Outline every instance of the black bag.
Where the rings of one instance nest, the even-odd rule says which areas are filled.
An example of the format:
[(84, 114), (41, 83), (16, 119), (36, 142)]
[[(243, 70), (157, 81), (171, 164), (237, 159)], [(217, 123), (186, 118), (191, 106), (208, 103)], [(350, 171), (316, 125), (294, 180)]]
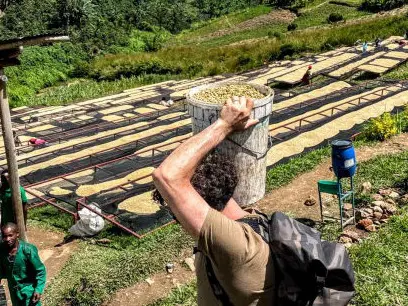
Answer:
[[(270, 219), (260, 213), (261, 218), (245, 218), (236, 221), (249, 224), (270, 246), (271, 253), (274, 258), (276, 271), (277, 297), (274, 305), (285, 306), (346, 306), (354, 295), (354, 272), (347, 252), (344, 246), (338, 243), (334, 243), (321, 240), (321, 235), (318, 231), (295, 220), (280, 212), (275, 212)], [(232, 305), (227, 295), (216, 278), (210, 260), (206, 257), (206, 264), (207, 274), (214, 293), (218, 300), (224, 305)]]
[(293, 306), (312, 305), (342, 306), (348, 304), (354, 294), (354, 272), (347, 252), (344, 246), (340, 244), (321, 240), (321, 234), (316, 230), (293, 219), (280, 212), (275, 212), (269, 222), (269, 243), (278, 271), (277, 305)]

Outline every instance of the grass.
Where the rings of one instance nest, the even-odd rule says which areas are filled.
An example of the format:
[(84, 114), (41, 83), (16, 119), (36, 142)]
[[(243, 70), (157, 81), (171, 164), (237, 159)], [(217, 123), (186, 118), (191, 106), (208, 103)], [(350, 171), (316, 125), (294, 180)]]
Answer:
[(372, 305), (384, 306), (393, 305), (408, 305), (408, 292), (407, 288), (408, 280), (408, 212), (406, 208), (402, 214), (391, 219), (387, 226), (383, 227), (379, 232), (372, 235), (360, 245), (355, 246), (350, 249), (350, 253), (353, 265), (355, 271), (357, 294), (354, 301), (355, 305), (367, 306)]
[(149, 306), (172, 306), (176, 305), (181, 306), (192, 306), (197, 305), (196, 298), (197, 300), (197, 286), (196, 281), (192, 281), (192, 282), (179, 287), (173, 290), (166, 298), (160, 299), (148, 305)]
[(281, 52), (281, 46), (290, 45), (294, 51), (293, 56), (298, 56), (305, 53), (315, 53), (343, 45), (353, 45), (356, 39), (373, 40), (377, 37), (385, 37), (403, 32), (408, 26), (408, 20), (403, 17), (387, 17), (374, 20), (363, 20), (358, 23), (326, 28), (303, 31), (297, 31), (287, 34), (281, 39), (272, 38), (259, 41), (253, 41), (242, 44), (209, 48), (205, 46), (173, 46), (154, 53), (138, 55), (119, 55), (102, 57), (90, 64), (91, 74), (99, 78), (113, 79), (140, 73), (141, 70), (147, 73), (159, 70), (170, 71), (178, 71), (181, 77), (195, 77), (238, 72), (261, 66), (265, 59), (275, 60), (286, 55)]
[(327, 3), (315, 9), (309, 10), (306, 12), (301, 14), (301, 16), (297, 18), (294, 22), (298, 25), (298, 29), (302, 29), (314, 26), (324, 25), (328, 25), (327, 18), (331, 13), (338, 13), (342, 15), (345, 20), (353, 19), (371, 14), (369, 12), (361, 11), (354, 7), (351, 7)]
[(336, 4), (348, 6), (353, 7), (359, 8), (363, 2), (364, 1), (358, 0), (331, 0), (330, 3), (334, 3)]
[(267, 178), (266, 180), (267, 192), (270, 192), (272, 190), (288, 184), (295, 178), (299, 175), (313, 169), (324, 160), (330, 156), (330, 147), (326, 146), (309, 152), (290, 159), (287, 163), (278, 164), (267, 171)]
[(187, 42), (194, 42), (195, 40), (199, 40), (204, 36), (208, 35), (216, 31), (232, 28), (234, 26), (240, 23), (268, 13), (271, 11), (271, 8), (266, 6), (261, 5), (261, 6), (252, 7), (242, 10), (234, 12), (224, 16), (207, 21), (201, 22), (196, 23), (192, 25), (191, 29), (185, 30), (181, 33), (176, 36), (176, 40), (171, 44), (180, 44), (180, 43), (184, 44)]
[(400, 66), (396, 69), (386, 74), (384, 77), (387, 78), (402, 80), (408, 80), (408, 62), (406, 62), (406, 63)]
[(73, 305), (90, 306), (99, 305), (110, 297), (112, 293), (121, 288), (126, 287), (143, 280), (152, 274), (164, 270), (166, 263), (174, 261), (186, 248), (192, 247), (193, 242), (178, 225), (171, 225), (141, 240), (129, 236), (123, 237), (121, 243), (115, 247), (103, 247), (86, 243), (81, 243), (79, 250), (74, 254), (59, 274), (48, 287), (44, 299), (44, 305)]
[(73, 224), (73, 218), (69, 215), (61, 212), (57, 209), (49, 205), (45, 206), (32, 209), (28, 210), (28, 218), (31, 221), (35, 221), (36, 224), (43, 224), (47, 226), (47, 228), (54, 228), (60, 231), (66, 232)]
[(287, 24), (283, 23), (277, 23), (279, 22), (273, 23), (272, 22), (268, 25), (266, 25), (253, 29), (249, 29), (236, 32), (218, 37), (216, 37), (202, 41), (200, 44), (200, 46), (211, 48), (226, 46), (231, 44), (243, 42), (244, 45), (246, 40), (255, 40), (260, 38), (264, 38), (272, 33), (277, 32), (281, 33), (286, 32)]
[[(100, 81), (85, 79), (75, 79), (59, 85), (42, 90), (41, 93), (31, 98), (29, 103), (24, 103), (24, 105), (34, 106), (43, 105), (50, 106), (67, 104), (84, 100), (101, 97), (106, 95), (118, 93), (124, 90), (141, 86), (148, 84), (157, 83), (167, 80), (174, 79), (176, 80), (180, 77), (176, 75), (142, 75), (138, 76), (134, 76), (113, 81)], [(16, 103), (15, 101), (11, 101), (13, 107), (21, 106), (21, 103)]]

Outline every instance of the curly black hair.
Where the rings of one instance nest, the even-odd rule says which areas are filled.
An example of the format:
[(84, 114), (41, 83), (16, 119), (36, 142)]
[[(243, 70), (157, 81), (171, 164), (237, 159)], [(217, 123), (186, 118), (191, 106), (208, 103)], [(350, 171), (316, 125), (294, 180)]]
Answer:
[[(233, 194), (238, 182), (238, 178), (235, 166), (231, 160), (217, 152), (215, 150), (209, 154), (197, 168), (192, 178), (191, 183), (196, 190), (211, 207), (219, 211), (223, 210)], [(158, 190), (153, 191), (153, 200), (162, 205), (165, 205), (164, 200)]]

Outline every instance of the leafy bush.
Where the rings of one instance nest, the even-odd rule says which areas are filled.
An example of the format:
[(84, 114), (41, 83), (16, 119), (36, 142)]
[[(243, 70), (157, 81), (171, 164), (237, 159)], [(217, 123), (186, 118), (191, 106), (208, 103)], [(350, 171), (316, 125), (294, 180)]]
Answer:
[(385, 113), (377, 118), (373, 118), (368, 121), (365, 126), (363, 134), (367, 139), (372, 140), (378, 140), (382, 141), (391, 137), (398, 133), (398, 127), (397, 120), (389, 113)]
[(290, 23), (287, 27), (287, 29), (288, 31), (292, 31), (296, 30), (297, 26), (298, 27), (296, 23)]
[(182, 72), (183, 68), (171, 62), (165, 61), (156, 57), (150, 58), (149, 61), (144, 60), (142, 56), (138, 55), (130, 55), (122, 54), (120, 55), (108, 55), (91, 64), (89, 70), (89, 76), (98, 80), (111, 80), (120, 79), (124, 77), (138, 76), (148, 74), (178, 74)]
[(274, 32), (270, 31), (269, 33), (268, 31), (268, 36), (269, 38), (273, 38), (273, 37), (277, 39), (281, 39), (283, 38), (283, 34), (281, 32), (275, 31)]
[(329, 23), (334, 23), (344, 20), (344, 17), (339, 13), (332, 13), (328, 16), (327, 21)]
[(283, 59), (287, 57), (292, 57), (305, 51), (306, 51), (306, 46), (303, 44), (298, 43), (294, 42), (295, 43), (287, 43), (281, 46), (280, 48), (280, 52), (278, 58), (279, 59)]
[(363, 10), (365, 10), (373, 12), (378, 12), (384, 10), (390, 10), (403, 6), (404, 4), (408, 4), (408, 0), (364, 0), (361, 6)]

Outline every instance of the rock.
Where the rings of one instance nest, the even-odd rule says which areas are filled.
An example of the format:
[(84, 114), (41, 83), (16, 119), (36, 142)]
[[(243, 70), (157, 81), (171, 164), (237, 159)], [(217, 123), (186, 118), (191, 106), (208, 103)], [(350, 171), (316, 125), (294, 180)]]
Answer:
[(394, 191), (392, 191), (388, 196), (393, 199), (396, 199), (400, 197), (399, 193), (398, 193)]
[(383, 209), (379, 206), (374, 206), (373, 210), (374, 210), (373, 214), (376, 213), (376, 212), (381, 214), (382, 216), (383, 212)]
[(380, 219), (381, 220), (387, 219), (390, 217), (386, 214), (383, 214)]
[(184, 261), (184, 262), (192, 272), (196, 272), (195, 271), (194, 259), (190, 257), (188, 259), (187, 257)]
[(383, 200), (383, 196), (379, 194), (372, 194), (371, 197), (374, 201), (381, 201)]
[(382, 223), (378, 220), (374, 220), (376, 221), (373, 221), (374, 225), (379, 225)]
[(344, 236), (340, 236), (339, 240), (338, 241), (339, 243), (343, 243), (343, 244), (347, 243), (351, 243), (353, 242), (351, 238)]
[(351, 218), (352, 216), (352, 211), (343, 211), (343, 217), (346, 218)]
[(381, 219), (383, 214), (379, 212), (374, 212), (373, 217), (374, 219), (379, 220)]
[(393, 189), (387, 188), (381, 188), (378, 193), (383, 196), (389, 196), (391, 194), (392, 190)]
[(369, 194), (371, 192), (372, 188), (372, 184), (369, 182), (364, 182), (361, 187), (361, 194)]
[(106, 238), (104, 238), (96, 240), (96, 243), (101, 244), (110, 244), (112, 241), (111, 240)]
[(352, 246), (352, 243), (346, 243), (345, 242), (344, 247), (348, 249), (349, 248)]
[(312, 206), (316, 204), (317, 203), (316, 199), (312, 196), (310, 195), (306, 201), (305, 200), (304, 205), (308, 206)]
[(408, 203), (408, 194), (404, 194), (403, 196), (398, 199), (399, 203), (402, 205), (407, 205)]
[(374, 209), (372, 208), (367, 207), (365, 208), (361, 209), (367, 213), (367, 214), (372, 215), (374, 213)]
[(366, 227), (365, 228), (366, 231), (371, 232), (375, 232), (376, 230), (376, 228), (374, 224), (370, 225)]
[(380, 222), (381, 223), (383, 224), (388, 222), (388, 219), (381, 219)]
[(371, 202), (372, 207), (373, 206), (377, 206), (381, 207), (381, 205), (382, 205), (387, 202), (380, 200), (382, 201), (375, 201)]
[(172, 279), (172, 284), (175, 286), (179, 286), (180, 285), (177, 279), (173, 278)]
[(369, 226), (373, 224), (373, 221), (369, 219), (363, 219), (359, 221), (357, 225), (358, 228), (363, 229), (364, 229)]
[(348, 211), (351, 210), (352, 210), (352, 204), (350, 203), (344, 203), (344, 210)]
[(396, 203), (393, 199), (389, 198), (388, 198), (384, 201), (387, 203), (394, 205), (396, 205)]
[(150, 278), (148, 278), (144, 280), (148, 283), (149, 286), (153, 286), (152, 285), (154, 282), (155, 281)]
[(166, 269), (167, 273), (172, 274), (174, 271), (174, 264), (172, 263), (167, 263), (166, 265)]
[(365, 219), (371, 216), (372, 215), (368, 213), (364, 210), (357, 210), (355, 214), (356, 221), (361, 221), (359, 220)]
[(395, 214), (397, 210), (397, 207), (396, 206), (389, 203), (385, 203), (380, 207), (384, 210), (383, 211), (389, 214)]
[(350, 238), (353, 242), (358, 242), (360, 238), (359, 237), (357, 233), (349, 230), (348, 231), (344, 231), (341, 235), (341, 237), (346, 237)]

